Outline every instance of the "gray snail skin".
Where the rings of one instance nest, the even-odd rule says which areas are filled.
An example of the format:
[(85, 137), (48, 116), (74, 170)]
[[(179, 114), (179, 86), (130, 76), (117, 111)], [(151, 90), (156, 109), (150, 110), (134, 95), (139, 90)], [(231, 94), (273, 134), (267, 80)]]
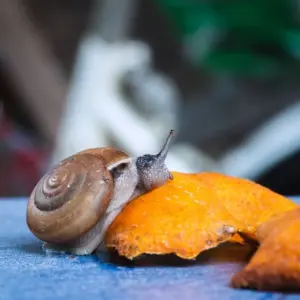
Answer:
[(166, 166), (165, 161), (174, 132), (171, 130), (160, 152), (154, 155), (147, 154), (134, 158), (130, 157), (123, 151), (110, 147), (88, 149), (73, 155), (63, 160), (41, 178), (33, 190), (28, 201), (26, 217), (28, 227), (35, 236), (44, 242), (44, 248), (71, 253), (77, 255), (87, 255), (104, 247), (103, 242), (106, 230), (128, 202), (146, 192), (164, 185), (167, 181), (174, 179)]

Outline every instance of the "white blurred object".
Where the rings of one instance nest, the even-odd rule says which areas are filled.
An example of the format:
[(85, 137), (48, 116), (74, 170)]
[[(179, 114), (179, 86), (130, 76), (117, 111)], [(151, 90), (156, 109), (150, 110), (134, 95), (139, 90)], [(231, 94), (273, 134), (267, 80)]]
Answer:
[[(134, 156), (146, 153), (154, 153), (160, 149), (162, 143), (168, 132), (176, 126), (176, 120), (171, 118), (167, 119), (161, 118), (160, 126), (156, 126), (138, 113), (127, 103), (121, 93), (119, 84), (126, 73), (131, 70), (135, 70), (140, 66), (149, 65), (150, 57), (150, 50), (144, 43), (132, 42), (108, 43), (97, 37), (87, 37), (81, 45), (71, 88), (57, 141), (56, 149), (53, 159), (53, 163), (84, 149), (88, 148), (114, 145)], [(201, 166), (194, 163), (187, 163), (186, 157), (190, 151), (174, 154), (171, 148), (167, 163), (171, 169), (188, 172), (201, 171)], [(211, 164), (211, 160), (198, 153), (198, 161), (202, 161), (203, 165)], [(171, 96), (166, 106), (161, 105), (160, 109), (166, 113), (171, 105)]]
[[(57, 162), (83, 149), (113, 145), (135, 156), (145, 153), (155, 153), (159, 149), (170, 129), (175, 129), (179, 128), (178, 117), (180, 110), (179, 92), (175, 84), (167, 77), (154, 71), (152, 67), (151, 51), (145, 43), (132, 41), (126, 39), (135, 9), (136, 0), (97, 0), (91, 27), (80, 44), (68, 98), (61, 124), (52, 163)], [(217, 171), (240, 177), (255, 178), (288, 156), (300, 149), (300, 103), (284, 111), (259, 128), (239, 146), (225, 154), (218, 162), (192, 145), (175, 143), (172, 147), (167, 159), (167, 163), (170, 169), (185, 172)], [(126, 97), (121, 88), (128, 82), (132, 93), (131, 97)]]
[(265, 123), (256, 130), (238, 147), (230, 151), (222, 158), (219, 164), (221, 169), (227, 174), (254, 179), (291, 155), (300, 150), (300, 102), (295, 103), (297, 104), (292, 105), (278, 114), (270, 120)]
[(132, 93), (130, 101), (134, 105), (134, 109), (142, 115), (156, 132), (163, 132), (166, 124), (175, 130), (178, 128), (178, 120), (180, 108), (179, 92), (177, 86), (168, 77), (153, 71), (150, 64), (142, 63), (135, 69), (127, 73), (124, 77), (124, 81), (130, 89)]
[[(140, 113), (125, 99), (120, 90), (121, 82), (125, 75), (132, 71), (147, 69), (150, 65), (151, 57), (149, 48), (145, 44), (138, 42), (126, 42), (109, 44), (99, 38), (89, 36), (81, 45), (69, 96), (62, 121), (56, 149), (54, 153), (53, 162), (56, 162), (76, 152), (87, 148), (114, 145), (135, 156), (144, 153), (155, 153), (160, 147), (165, 137), (170, 129), (177, 129), (177, 114), (178, 106), (176, 89), (162, 77), (156, 81), (155, 75), (151, 75), (154, 83), (158, 82), (156, 91), (163, 91), (165, 84), (166, 97), (160, 97), (166, 102), (157, 100), (154, 91), (143, 94), (143, 89), (137, 85), (138, 81), (134, 82), (136, 86), (136, 99), (142, 99), (140, 104), (144, 115)], [(255, 178), (288, 156), (300, 149), (300, 104), (298, 103), (279, 114), (260, 127), (239, 146), (227, 153), (217, 162), (191, 145), (184, 145), (176, 144), (172, 147), (167, 162), (171, 169), (185, 172), (218, 171), (235, 176), (250, 178)], [(148, 104), (151, 99), (156, 99), (154, 106), (150, 110)], [(145, 85), (146, 91), (151, 90), (150, 82)], [(174, 107), (171, 114), (169, 109), (174, 99)], [(149, 118), (145, 117), (148, 111)], [(145, 81), (146, 77), (140, 77)]]
[[(62, 119), (52, 162), (55, 163), (83, 149), (113, 145), (135, 156), (146, 153), (155, 153), (161, 146), (170, 129), (178, 129), (179, 94), (177, 88), (171, 80), (161, 74), (153, 71), (151, 66), (152, 62), (151, 51), (145, 43), (131, 41), (127, 38), (135, 12), (137, 0), (96, 0), (91, 19), (91, 24), (80, 44), (74, 72), (66, 107)], [(180, 152), (171, 149), (167, 159), (168, 168), (187, 172), (200, 171), (202, 166), (212, 165), (211, 160), (191, 146), (185, 146), (185, 150)], [(127, 100), (121, 89), (127, 77), (130, 81), (133, 92), (133, 98)], [(132, 100), (135, 105), (131, 105), (130, 100)]]

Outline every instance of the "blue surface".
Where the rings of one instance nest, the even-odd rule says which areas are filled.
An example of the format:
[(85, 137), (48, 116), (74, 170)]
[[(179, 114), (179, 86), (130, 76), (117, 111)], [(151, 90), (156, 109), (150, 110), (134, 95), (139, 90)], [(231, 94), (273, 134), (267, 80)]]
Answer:
[(114, 263), (109, 263), (106, 259), (95, 256), (77, 257), (60, 254), (46, 254), (41, 247), (41, 242), (34, 238), (27, 228), (25, 219), (26, 201), (18, 199), (7, 201), (0, 201), (0, 299), (56, 299), (95, 299), (100, 300), (104, 299), (115, 300), (120, 299), (129, 300), (141, 299), (145, 300), (198, 299), (206, 300), (223, 299), (300, 299), (300, 295), (291, 295), (276, 293), (265, 293), (246, 290), (235, 290), (227, 286), (232, 275), (243, 266), (244, 262), (231, 262), (224, 260), (207, 263), (199, 262), (186, 266), (126, 266)]

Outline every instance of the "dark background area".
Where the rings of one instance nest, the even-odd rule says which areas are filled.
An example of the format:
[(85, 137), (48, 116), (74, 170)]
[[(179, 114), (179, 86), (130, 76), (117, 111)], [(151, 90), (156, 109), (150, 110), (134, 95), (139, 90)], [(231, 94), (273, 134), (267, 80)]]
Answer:
[[(132, 21), (130, 38), (144, 41), (152, 48), (154, 68), (166, 74), (175, 81), (182, 95), (182, 106), (180, 114), (180, 129), (177, 140), (190, 143), (217, 159), (227, 150), (240, 144), (254, 130), (286, 107), (299, 101), (299, 61), (297, 55), (300, 51), (300, 40), (299, 13), (296, 1), (275, 1), (271, 3), (266, 1), (252, 1), (252, 5), (247, 1), (162, 1), (143, 0), (137, 2), (135, 17)], [(10, 71), (10, 60), (14, 60), (9, 54), (8, 47), (0, 50), (0, 99), (2, 106), (0, 151), (1, 175), (0, 196), (17, 196), (29, 193), (43, 172), (43, 168), (55, 144), (55, 136), (46, 133), (49, 126), (44, 128), (38, 116), (41, 112), (32, 108), (30, 100), (26, 100), (27, 96), (16, 82), (14, 73)], [(58, 63), (66, 83), (70, 83), (78, 48), (81, 38), (88, 26), (94, 4), (93, 0), (22, 0), (21, 2), (32, 25), (47, 46), (48, 50)], [(297, 154), (285, 159), (266, 173), (261, 175), (255, 180), (283, 194), (300, 194), (300, 187), (298, 183), (300, 176), (300, 150)], [(217, 29), (226, 36), (209, 49), (205, 57), (200, 58), (194, 55), (187, 55), (185, 42), (195, 26), (202, 26), (201, 20), (209, 20), (209, 24), (220, 24)], [(8, 24), (2, 21), (0, 35), (5, 36), (11, 31)], [(8, 2), (3, 2), (0, 8), (4, 14), (10, 11)], [(285, 46), (284, 39), (287, 35), (295, 39)], [(56, 124), (60, 117), (53, 113), (53, 118), (48, 121)], [(63, 98), (61, 106), (52, 103), (55, 110), (61, 111), (63, 104)], [(36, 79), (28, 76), (28, 84)], [(23, 47), (16, 40), (15, 47)], [(4, 46), (5, 38), (0, 41)], [(211, 12), (214, 17), (207, 17)]]

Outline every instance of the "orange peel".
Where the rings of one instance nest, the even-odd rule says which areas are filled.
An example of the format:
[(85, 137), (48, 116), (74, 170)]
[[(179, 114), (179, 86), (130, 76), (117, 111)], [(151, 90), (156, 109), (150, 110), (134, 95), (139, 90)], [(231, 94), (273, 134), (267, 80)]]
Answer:
[(261, 225), (258, 229), (258, 238), (261, 244), (247, 266), (241, 271), (234, 275), (231, 282), (233, 287), (238, 288), (249, 288), (261, 290), (267, 290), (272, 291), (279, 290), (300, 291), (300, 285), (300, 208), (295, 209), (278, 215)]
[(297, 206), (293, 201), (261, 185), (249, 180), (216, 173), (204, 173), (193, 174), (202, 184), (206, 184), (214, 191), (222, 204), (235, 218), (245, 224), (238, 231), (257, 241), (256, 231), (259, 226), (277, 214), (296, 208)]
[(141, 254), (167, 254), (174, 253), (178, 256), (185, 259), (194, 259), (202, 251), (213, 248), (226, 241), (238, 243), (244, 243), (244, 239), (238, 233), (242, 233), (257, 240), (256, 231), (257, 227), (277, 213), (295, 208), (296, 204), (288, 199), (258, 184), (247, 180), (214, 173), (189, 174), (177, 172), (172, 172), (174, 179), (163, 186), (141, 196), (130, 202), (117, 217), (108, 229), (105, 239), (106, 245), (109, 249), (116, 249), (119, 255), (132, 259)]
[(192, 259), (204, 250), (215, 247), (221, 243), (230, 240), (240, 226), (240, 222), (234, 219), (219, 202), (212, 190), (207, 189), (205, 185), (201, 186), (196, 179), (187, 174), (181, 173), (173, 173), (174, 179), (165, 185), (141, 196), (130, 202), (117, 217), (108, 229), (106, 236), (106, 246), (109, 248), (115, 248), (119, 254), (131, 259), (141, 254), (167, 254), (174, 253), (181, 258)]

